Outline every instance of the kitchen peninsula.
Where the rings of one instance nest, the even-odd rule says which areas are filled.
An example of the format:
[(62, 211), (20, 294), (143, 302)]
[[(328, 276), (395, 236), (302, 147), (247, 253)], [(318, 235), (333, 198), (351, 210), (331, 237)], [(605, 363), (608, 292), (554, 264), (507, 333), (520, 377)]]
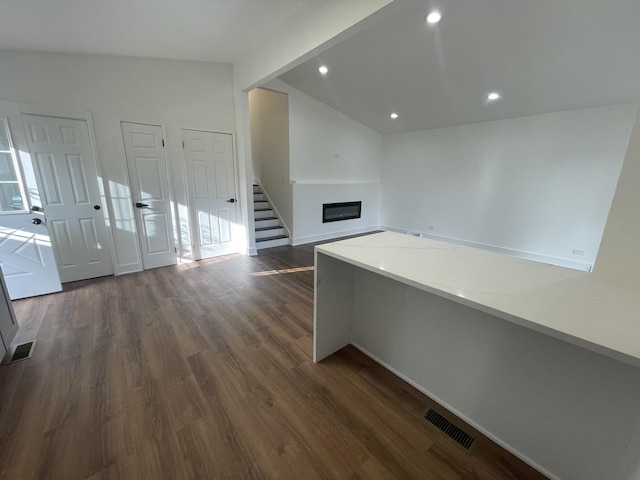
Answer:
[(540, 263), (468, 247), (389, 232), (384, 232), (315, 247), (316, 282), (314, 320), (314, 361), (319, 361), (350, 343), (550, 477), (565, 480), (638, 480), (640, 457), (640, 292), (600, 282), (589, 273)]

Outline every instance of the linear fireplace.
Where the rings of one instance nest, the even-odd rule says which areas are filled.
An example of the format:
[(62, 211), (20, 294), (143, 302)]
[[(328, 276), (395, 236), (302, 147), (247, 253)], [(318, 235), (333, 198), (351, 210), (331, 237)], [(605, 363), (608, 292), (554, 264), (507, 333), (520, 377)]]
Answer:
[(346, 220), (361, 218), (361, 211), (362, 201), (354, 201), (352, 202), (346, 202), (323, 204), (322, 219), (323, 223)]

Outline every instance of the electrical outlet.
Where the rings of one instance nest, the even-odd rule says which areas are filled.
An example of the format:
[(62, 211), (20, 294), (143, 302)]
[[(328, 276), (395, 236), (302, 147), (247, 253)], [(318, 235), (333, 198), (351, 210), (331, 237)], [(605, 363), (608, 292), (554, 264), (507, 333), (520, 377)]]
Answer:
[(584, 256), (584, 250), (580, 249), (573, 249), (573, 255), (582, 256)]
[(429, 225), (428, 227), (428, 231), (431, 232), (435, 232), (435, 226), (433, 225)]

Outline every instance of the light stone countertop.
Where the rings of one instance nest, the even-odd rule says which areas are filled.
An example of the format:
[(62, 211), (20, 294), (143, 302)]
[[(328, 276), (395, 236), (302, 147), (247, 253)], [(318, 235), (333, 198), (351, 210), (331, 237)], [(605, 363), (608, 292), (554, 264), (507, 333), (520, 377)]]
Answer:
[(596, 279), (591, 273), (527, 260), (484, 250), (391, 232), (384, 232), (317, 246), (316, 251), (417, 288), (542, 333), (599, 353), (640, 368), (640, 292), (605, 283)]

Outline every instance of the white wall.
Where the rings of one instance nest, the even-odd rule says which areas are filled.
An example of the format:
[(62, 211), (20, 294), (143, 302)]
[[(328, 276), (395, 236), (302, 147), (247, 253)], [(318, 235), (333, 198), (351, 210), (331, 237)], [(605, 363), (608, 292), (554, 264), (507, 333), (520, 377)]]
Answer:
[(249, 103), (252, 153), (254, 177), (258, 179), (268, 197), (272, 202), (287, 230), (291, 231), (293, 223), (293, 197), (289, 171), (290, 166), (289, 155), (289, 111), (288, 98), (286, 94), (264, 89), (254, 89), (249, 94)]
[[(502, 251), (549, 262), (587, 268), (594, 263), (635, 116), (636, 104), (562, 112), (432, 130), (385, 136), (383, 141), (381, 222), (383, 226), (417, 231), (494, 247)], [(583, 250), (584, 255), (573, 255), (573, 249)]]
[[(380, 189), (379, 183), (327, 184), (301, 184), (295, 183), (293, 187), (294, 208), (294, 224), (295, 228), (292, 240), (293, 245), (315, 242), (361, 233), (377, 230), (379, 225)], [(361, 218), (334, 222), (322, 223), (322, 205), (326, 203), (346, 202), (357, 201), (362, 201)]]
[(248, 99), (248, 91), (255, 87), (262, 86), (282, 73), (316, 55), (363, 29), (388, 13), (412, 0), (325, 0), (306, 2), (303, 7), (294, 12), (278, 32), (257, 46), (244, 58), (233, 65), (234, 93), (236, 108), (237, 152), (240, 189), (238, 193), (240, 201), (242, 223), (248, 227), (246, 251), (251, 254), (256, 254), (255, 239), (253, 234), (254, 222), (247, 207), (250, 206), (252, 191), (251, 183), (253, 178), (251, 153)]
[(594, 274), (610, 282), (634, 288), (640, 288), (640, 251), (638, 247), (640, 242), (640, 112), (636, 119), (609, 214), (594, 270)]
[[(290, 179), (293, 185), (293, 211), (292, 244), (302, 244), (375, 229), (379, 226), (380, 164), (383, 136), (281, 81), (275, 80), (265, 85), (271, 89), (287, 93), (289, 100), (289, 133)], [(326, 203), (363, 200), (362, 219), (322, 224), (322, 204)]]
[(31, 53), (0, 51), (0, 99), (40, 105), (91, 111), (99, 159), (105, 182), (116, 252), (116, 273), (140, 270), (142, 264), (135, 248), (136, 236), (120, 122), (124, 120), (163, 125), (165, 133), (166, 151), (171, 173), (173, 195), (179, 208), (179, 222), (186, 256), (190, 255), (190, 246), (181, 138), (181, 128), (189, 128), (227, 132), (233, 132), (235, 128), (232, 66), (219, 64), (86, 55)]

